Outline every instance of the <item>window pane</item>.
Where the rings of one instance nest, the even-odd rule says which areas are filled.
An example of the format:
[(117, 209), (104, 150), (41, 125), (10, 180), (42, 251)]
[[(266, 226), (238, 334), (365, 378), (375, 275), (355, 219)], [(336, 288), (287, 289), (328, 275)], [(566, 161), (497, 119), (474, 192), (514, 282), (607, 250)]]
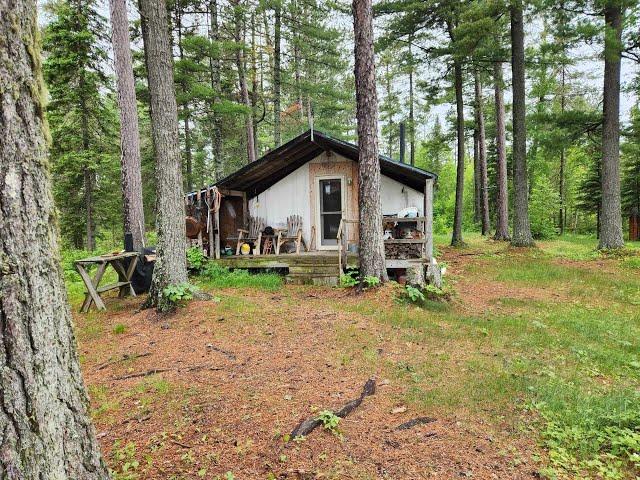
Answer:
[(328, 180), (320, 180), (321, 194), (321, 212), (339, 212), (342, 210), (341, 199), (341, 179), (332, 179)]
[(337, 239), (336, 239), (341, 218), (341, 214), (323, 214), (322, 217), (322, 245), (332, 245), (337, 244)]

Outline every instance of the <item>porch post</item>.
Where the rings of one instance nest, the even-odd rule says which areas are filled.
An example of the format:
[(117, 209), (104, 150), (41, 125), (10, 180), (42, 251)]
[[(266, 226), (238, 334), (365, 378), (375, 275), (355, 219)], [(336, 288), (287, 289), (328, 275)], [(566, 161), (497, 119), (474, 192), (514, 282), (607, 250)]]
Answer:
[(425, 180), (424, 199), (424, 215), (425, 219), (424, 226), (425, 243), (424, 246), (424, 257), (430, 260), (433, 256), (433, 185), (434, 181), (432, 177)]

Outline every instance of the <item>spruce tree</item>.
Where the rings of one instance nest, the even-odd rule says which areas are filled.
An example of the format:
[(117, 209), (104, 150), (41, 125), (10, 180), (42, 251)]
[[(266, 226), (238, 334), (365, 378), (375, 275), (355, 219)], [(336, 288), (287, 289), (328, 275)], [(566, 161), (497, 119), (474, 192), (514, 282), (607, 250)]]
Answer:
[(88, 250), (95, 250), (97, 230), (104, 214), (113, 204), (115, 192), (102, 189), (101, 185), (110, 183), (100, 181), (100, 176), (115, 171), (109, 167), (118, 163), (116, 133), (113, 103), (106, 98), (105, 93), (111, 86), (104, 70), (107, 60), (104, 42), (106, 35), (106, 21), (98, 12), (96, 3), (92, 0), (59, 0), (51, 5), (52, 20), (45, 29), (43, 47), (47, 55), (44, 65), (44, 75), (51, 99), (46, 113), (51, 127), (52, 145), (51, 150), (54, 178), (54, 196), (61, 212), (61, 232), (78, 249), (84, 244)]

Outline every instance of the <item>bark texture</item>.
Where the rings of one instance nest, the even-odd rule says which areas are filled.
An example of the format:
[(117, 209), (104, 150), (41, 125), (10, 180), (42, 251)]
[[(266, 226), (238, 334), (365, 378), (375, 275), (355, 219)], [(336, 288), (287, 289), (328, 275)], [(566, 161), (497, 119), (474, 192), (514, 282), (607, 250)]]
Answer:
[(475, 89), (475, 107), (476, 121), (478, 133), (478, 155), (479, 177), (479, 193), (480, 217), (482, 228), (482, 235), (489, 235), (490, 225), (488, 189), (487, 155), (486, 146), (486, 141), (482, 92), (482, 87), (477, 70), (474, 77)]
[(51, 190), (43, 99), (45, 95), (42, 78), (36, 4), (34, 0), (0, 0), (0, 178), (0, 478), (11, 480), (74, 479), (108, 479), (108, 472), (103, 462), (87, 410), (88, 401), (80, 371), (70, 313), (60, 267), (57, 226)]
[(163, 289), (169, 285), (176, 285), (187, 281), (185, 219), (182, 185), (181, 156), (178, 127), (177, 107), (175, 94), (172, 59), (169, 41), (166, 6), (164, 0), (140, 0), (140, 13), (144, 24), (143, 34), (150, 98), (152, 135), (156, 165), (157, 229), (158, 236), (156, 261), (147, 306), (157, 306), (161, 311), (169, 307), (162, 296)]
[(463, 244), (462, 229), (463, 211), (464, 173), (465, 168), (464, 163), (465, 152), (464, 135), (464, 112), (462, 67), (459, 60), (454, 60), (454, 76), (457, 117), (456, 121), (457, 141), (457, 164), (456, 187), (453, 232), (451, 245), (458, 246)]
[(619, 120), (620, 98), (621, 53), (622, 9), (619, 2), (613, 0), (606, 3), (604, 11), (605, 21), (605, 49), (603, 117), (602, 164), (601, 177), (602, 199), (599, 229), (599, 249), (607, 249), (620, 248), (624, 246), (621, 211), (620, 168), (619, 138), (620, 132)]
[(496, 120), (496, 144), (497, 162), (496, 166), (497, 176), (496, 211), (496, 231), (494, 236), (494, 240), (510, 241), (509, 229), (508, 188), (508, 182), (506, 152), (505, 106), (504, 105), (503, 82), (503, 71), (501, 63), (497, 62), (494, 65), (494, 89)]
[(525, 118), (526, 114), (525, 101), (526, 96), (525, 85), (525, 69), (523, 10), (522, 0), (513, 0), (511, 7), (511, 22), (513, 101), (513, 159), (514, 181), (514, 219), (512, 245), (521, 247), (534, 245), (530, 227), (528, 208), (528, 177), (526, 153), (526, 129)]
[(134, 249), (139, 250), (144, 246), (144, 214), (142, 193), (141, 164), (139, 132), (135, 86), (129, 36), (129, 27), (126, 0), (110, 0), (110, 14), (112, 30), (112, 41), (114, 52), (114, 60), (117, 83), (118, 102), (120, 119), (121, 170), (121, 179), (123, 198), (123, 212), (124, 232), (132, 233)]
[(243, 15), (239, 0), (232, 0), (231, 4), (233, 5), (235, 21), (234, 24), (234, 39), (237, 45), (235, 56), (236, 65), (238, 76), (240, 91), (241, 102), (247, 109), (247, 113), (245, 113), (245, 123), (246, 137), (247, 155), (248, 163), (253, 163), (256, 159), (256, 152), (254, 140), (254, 132), (252, 108), (247, 85), (244, 52), (244, 37), (242, 28), (243, 20)]
[(375, 75), (375, 65), (373, 45), (373, 14), (371, 0), (354, 0), (352, 6), (355, 41), (354, 45), (358, 140), (359, 150), (359, 225), (360, 245), (359, 249), (360, 271), (362, 277), (369, 276), (379, 277), (383, 282), (387, 280), (383, 240), (380, 189), (381, 176), (378, 149), (377, 128), (378, 110)]
[[(214, 56), (209, 56), (210, 68), (210, 81), (214, 96), (212, 118), (213, 116), (211, 138), (215, 177), (216, 181), (221, 179), (223, 175), (222, 140), (222, 121), (220, 113), (216, 110), (216, 104), (220, 102), (221, 82), (221, 64), (219, 55)], [(208, 3), (210, 22), (210, 28), (209, 37), (211, 41), (216, 43), (220, 41), (220, 37), (218, 17), (218, 9), (217, 0), (212, 0)]]
[(280, 120), (281, 106), (281, 16), (281, 7), (280, 0), (276, 0), (274, 8), (275, 25), (274, 28), (274, 60), (273, 77), (274, 99), (274, 146), (277, 148), (281, 143), (281, 124)]

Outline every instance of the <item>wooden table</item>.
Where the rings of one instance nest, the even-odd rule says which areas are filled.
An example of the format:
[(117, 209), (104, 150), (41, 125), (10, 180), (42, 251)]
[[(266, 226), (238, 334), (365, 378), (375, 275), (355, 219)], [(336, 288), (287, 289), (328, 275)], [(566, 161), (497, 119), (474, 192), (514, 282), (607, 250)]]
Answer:
[[(80, 310), (87, 313), (93, 302), (99, 310), (106, 310), (106, 307), (100, 296), (101, 293), (118, 288), (119, 290), (119, 298), (125, 297), (127, 293), (136, 296), (135, 292), (131, 283), (131, 278), (136, 266), (139, 254), (136, 252), (125, 252), (117, 254), (109, 254), (82, 259), (75, 262), (75, 265), (86, 287), (85, 299)], [(100, 282), (109, 264), (115, 270), (119, 277), (118, 282), (100, 287)], [(95, 275), (92, 279), (86, 269), (92, 265), (98, 265)], [(127, 269), (123, 263), (127, 259), (131, 259)]]

